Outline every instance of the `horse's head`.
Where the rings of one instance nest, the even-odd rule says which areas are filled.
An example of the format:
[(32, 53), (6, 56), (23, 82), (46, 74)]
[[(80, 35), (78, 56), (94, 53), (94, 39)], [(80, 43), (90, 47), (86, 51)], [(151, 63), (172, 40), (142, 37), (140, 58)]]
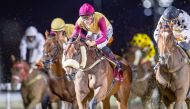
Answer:
[(157, 45), (158, 43), (158, 49), (160, 58), (164, 59), (165, 61), (166, 59), (167, 58), (168, 58), (171, 53), (171, 51), (172, 51), (174, 50), (176, 45), (175, 44), (175, 38), (173, 34), (173, 30), (172, 27), (171, 27), (167, 25), (163, 26), (160, 26), (163, 28), (161, 28), (159, 33), (158, 40)]
[[(87, 46), (84, 42), (84, 40), (79, 38), (80, 39), (78, 39), (72, 43), (71, 43), (68, 45), (66, 50), (64, 51), (62, 61), (62, 67), (65, 69), (67, 78), (70, 80), (73, 80), (75, 76), (76, 72), (78, 72), (80, 69), (84, 69), (91, 61), (91, 60), (96, 58), (96, 53), (95, 49), (97, 48), (93, 47), (87, 47)], [(88, 62), (87, 60), (88, 57)]]
[(26, 80), (27, 80), (29, 72), (29, 64), (28, 64), (24, 61), (18, 61), (17, 63), (16, 61), (14, 65), (13, 63), (13, 66), (11, 70), (12, 74), (11, 85), (13, 90), (16, 90), (17, 89), (17, 85), (22, 82)]
[(61, 70), (61, 55), (63, 50), (62, 46), (59, 41), (57, 41), (55, 37), (51, 36), (50, 36), (48, 37), (47, 37), (44, 45), (43, 56), (42, 60), (43, 62), (44, 68), (46, 71), (50, 71), (52, 73), (56, 73), (53, 75), (59, 76), (61, 72), (59, 71), (58, 73), (57, 71), (59, 67), (59, 70)]

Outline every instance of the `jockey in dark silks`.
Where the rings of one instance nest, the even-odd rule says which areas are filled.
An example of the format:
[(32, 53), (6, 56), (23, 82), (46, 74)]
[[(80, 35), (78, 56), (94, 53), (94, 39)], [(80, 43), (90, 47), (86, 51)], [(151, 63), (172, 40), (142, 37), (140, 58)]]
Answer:
[(171, 6), (167, 8), (164, 12), (159, 21), (156, 29), (154, 33), (154, 37), (155, 41), (157, 41), (159, 34), (159, 32), (162, 27), (162, 25), (170, 25), (168, 26), (172, 27), (174, 35), (179, 45), (185, 50), (189, 57), (190, 57), (190, 45), (189, 47), (190, 43), (190, 16), (183, 10), (175, 8), (177, 7)]
[(113, 53), (110, 48), (106, 46), (108, 43), (110, 39), (112, 39), (113, 30), (112, 26), (108, 20), (102, 13), (96, 12), (94, 10), (93, 6), (87, 3), (86, 3), (82, 5), (79, 11), (79, 14), (80, 16), (77, 21), (75, 25), (75, 30), (73, 34), (72, 35), (71, 42), (76, 39), (77, 36), (83, 34), (82, 31), (88, 32), (87, 33), (86, 35), (82, 35), (82, 37), (86, 38), (90, 38), (92, 40), (87, 40), (86, 43), (89, 46), (96, 46), (110, 59), (116, 64), (116, 68), (115, 73), (116, 71), (117, 75), (115, 78), (116, 80), (120, 81), (123, 79), (122, 74), (121, 67), (121, 63), (117, 60), (116, 59)]

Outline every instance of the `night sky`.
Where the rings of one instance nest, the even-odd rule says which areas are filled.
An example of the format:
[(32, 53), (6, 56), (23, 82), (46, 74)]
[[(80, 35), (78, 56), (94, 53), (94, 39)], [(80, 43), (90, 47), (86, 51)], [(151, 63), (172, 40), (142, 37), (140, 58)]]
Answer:
[[(3, 79), (2, 74), (6, 78), (10, 77), (10, 67), (11, 63), (10, 59), (10, 55), (13, 54), (19, 57), (19, 51), (18, 47), (20, 42), (21, 37), (22, 37), (27, 26), (33, 25), (38, 28), (39, 32), (44, 33), (45, 30), (50, 28), (51, 21), (56, 17), (60, 17), (64, 19), (66, 23), (72, 23), (74, 24), (78, 17), (78, 11), (81, 5), (86, 2), (94, 4), (93, 0), (2, 0), (0, 6), (0, 37), (1, 37), (0, 44), (0, 60), (1, 64), (0, 68), (3, 72), (0, 77), (0, 81), (2, 77)], [(128, 42), (133, 35), (137, 32), (142, 32), (146, 33), (152, 37), (152, 35), (154, 28), (153, 16), (148, 16), (150, 17), (145, 16), (143, 12), (144, 8), (141, 0), (102, 0), (102, 9), (98, 11), (103, 13), (111, 22), (113, 26), (114, 30), (114, 42), (111, 47), (115, 53), (121, 54), (121, 48), (126, 48)], [(179, 8), (190, 11), (190, 4), (189, 0), (174, 0), (173, 5)], [(6, 79), (5, 82), (10, 80)]]

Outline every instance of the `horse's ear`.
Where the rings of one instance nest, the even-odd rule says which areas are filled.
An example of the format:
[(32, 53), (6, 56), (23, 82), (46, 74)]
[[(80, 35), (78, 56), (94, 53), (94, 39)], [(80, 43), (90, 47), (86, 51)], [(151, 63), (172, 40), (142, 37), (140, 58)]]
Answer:
[(45, 39), (48, 39), (49, 33), (49, 31), (47, 29), (45, 32)]
[(16, 58), (12, 53), (11, 55), (11, 59), (12, 63), (15, 63), (16, 62)]

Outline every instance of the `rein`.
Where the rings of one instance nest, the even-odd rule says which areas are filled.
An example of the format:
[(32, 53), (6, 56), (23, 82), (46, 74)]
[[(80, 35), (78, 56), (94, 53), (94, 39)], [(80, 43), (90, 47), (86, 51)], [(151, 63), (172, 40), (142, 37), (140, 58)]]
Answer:
[(94, 63), (87, 68), (81, 68), (78, 70), (83, 71), (89, 71), (91, 69), (103, 60), (106, 59), (104, 56), (102, 57), (94, 62)]

